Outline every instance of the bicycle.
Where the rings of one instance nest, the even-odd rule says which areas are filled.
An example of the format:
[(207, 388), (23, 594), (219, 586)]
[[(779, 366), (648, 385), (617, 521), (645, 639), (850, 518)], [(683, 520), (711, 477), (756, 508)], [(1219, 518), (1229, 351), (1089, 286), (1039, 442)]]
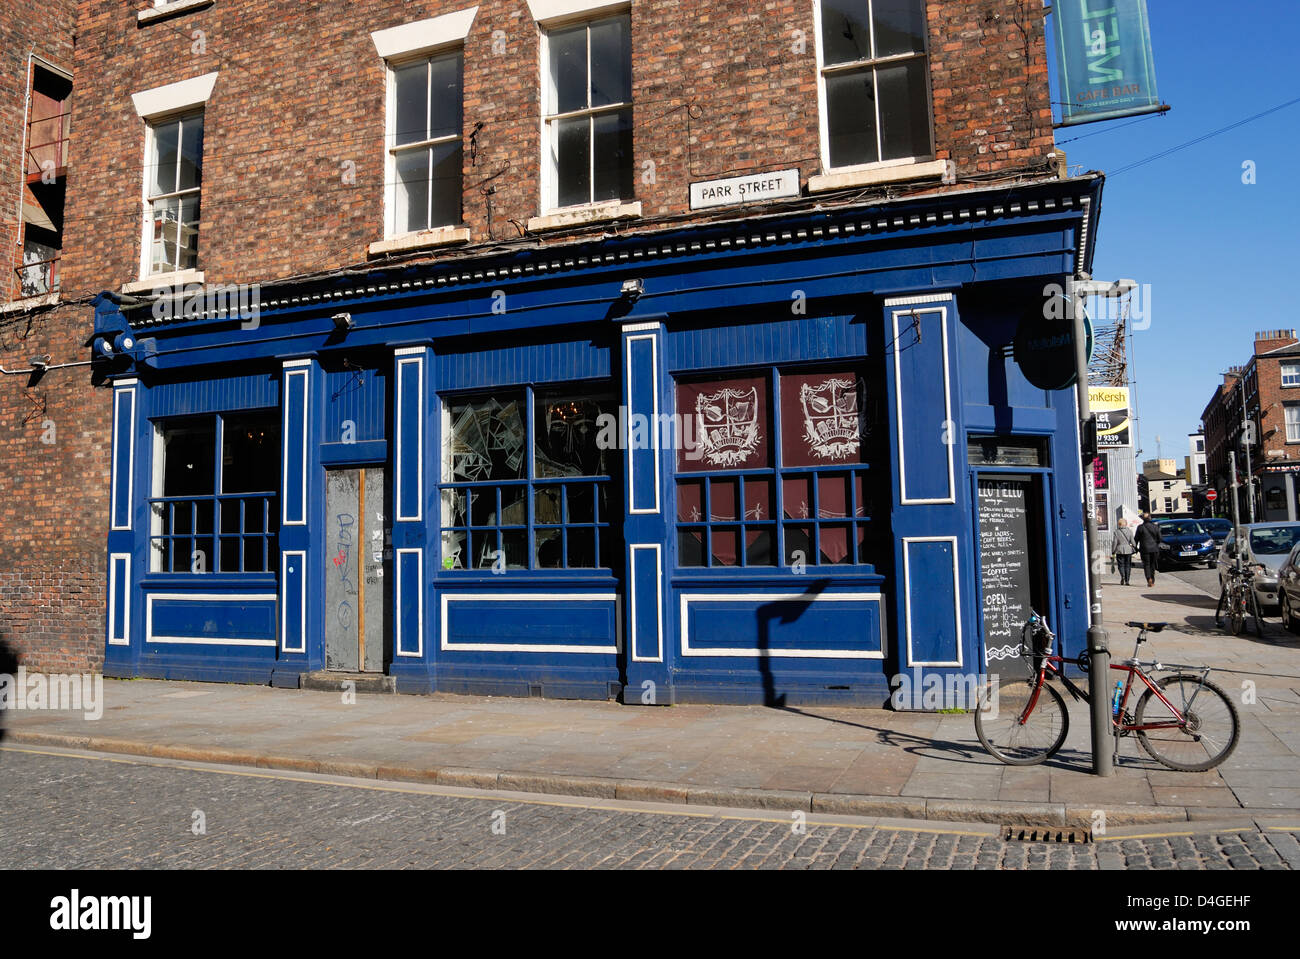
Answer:
[[(1149, 632), (1161, 632), (1169, 623), (1130, 622), (1126, 625), (1139, 631), (1132, 657), (1109, 668), (1127, 673), (1112, 699), (1112, 726), (1115, 733), (1115, 756), (1118, 761), (1120, 738), (1135, 733), (1146, 753), (1165, 767), (1182, 771), (1205, 771), (1222, 763), (1235, 750), (1241, 730), (1237, 709), (1224, 691), (1207, 679), (1211, 667), (1143, 661), (1136, 657)], [(1006, 764), (1027, 766), (1042, 763), (1061, 748), (1069, 731), (1069, 716), (1063, 696), (1046, 680), (1056, 676), (1075, 699), (1090, 703), (1090, 696), (1065, 676), (1062, 666), (1068, 662), (1088, 671), (1088, 652), (1069, 660), (1053, 652), (1054, 635), (1041, 616), (1034, 611), (1021, 630), (1020, 656), (1032, 659), (1031, 679), (1018, 679), (984, 690), (975, 713), (976, 734), (987, 752)], [(1131, 714), (1127, 708), (1138, 680), (1145, 685)], [(1174, 674), (1155, 680), (1146, 670), (1174, 670)], [(1026, 642), (1026, 632), (1032, 632), (1032, 642)]]
[(1242, 631), (1247, 615), (1252, 618), (1256, 635), (1263, 637), (1263, 618), (1254, 584), (1255, 569), (1251, 567), (1230, 568), (1227, 582), (1223, 585), (1215, 614), (1215, 625), (1223, 625), (1223, 613), (1227, 611), (1229, 629), (1233, 635), (1239, 635)]

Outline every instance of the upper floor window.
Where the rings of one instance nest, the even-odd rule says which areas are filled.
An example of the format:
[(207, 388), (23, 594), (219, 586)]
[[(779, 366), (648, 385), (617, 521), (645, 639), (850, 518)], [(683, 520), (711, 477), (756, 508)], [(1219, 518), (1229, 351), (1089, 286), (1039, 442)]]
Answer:
[(546, 207), (551, 209), (632, 198), (633, 192), (630, 14), (623, 15), (547, 30), (544, 45), (544, 145), (543, 184)]
[(1292, 362), (1285, 362), (1281, 364), (1281, 385), (1284, 387), (1300, 387), (1300, 363)]
[(821, 82), (823, 159), (828, 168), (843, 168), (882, 162), (926, 158), (932, 155), (925, 6), (924, 0), (818, 0), (819, 64)]
[(147, 276), (198, 268), (200, 210), (204, 125), (204, 115), (202, 110), (153, 122), (148, 126), (145, 169), (146, 217), (144, 244)]
[(390, 66), (389, 78), (387, 183), (389, 187), (387, 234), (391, 236), (461, 223), (462, 217), (462, 180), (463, 160), (462, 127), (463, 52), (459, 49)]
[(1286, 437), (1286, 442), (1300, 442), (1300, 404), (1287, 402), (1284, 406)]

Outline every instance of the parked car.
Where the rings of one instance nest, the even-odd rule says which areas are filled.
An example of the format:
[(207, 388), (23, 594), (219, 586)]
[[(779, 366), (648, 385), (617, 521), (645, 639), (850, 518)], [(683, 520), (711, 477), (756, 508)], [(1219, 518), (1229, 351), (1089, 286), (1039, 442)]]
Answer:
[(1185, 519), (1153, 519), (1161, 531), (1161, 542), (1158, 557), (1158, 568), (1165, 569), (1177, 566), (1192, 566), (1203, 563), (1210, 567), (1215, 565), (1216, 551), (1212, 538), (1198, 521)]
[(1210, 535), (1216, 547), (1221, 547), (1232, 530), (1232, 522), (1225, 518), (1202, 518), (1197, 521)]
[[(1262, 566), (1263, 570), (1254, 578), (1254, 587), (1261, 606), (1274, 613), (1280, 605), (1278, 579), (1281, 568), (1300, 543), (1300, 522), (1242, 524), (1240, 528), (1242, 533), (1240, 559), (1245, 564)], [(1225, 584), (1237, 554), (1236, 533), (1231, 532), (1219, 552), (1219, 577), (1221, 588)]]
[(1297, 611), (1300, 611), (1300, 541), (1289, 554), (1279, 570), (1278, 574), (1280, 613), (1283, 625), (1292, 632), (1300, 632), (1300, 618), (1297, 618)]

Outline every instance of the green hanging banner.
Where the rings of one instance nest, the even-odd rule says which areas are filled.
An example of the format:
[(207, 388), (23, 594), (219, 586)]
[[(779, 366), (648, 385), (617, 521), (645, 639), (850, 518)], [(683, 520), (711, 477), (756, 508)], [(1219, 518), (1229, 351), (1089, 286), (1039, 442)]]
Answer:
[(1062, 107), (1062, 126), (1085, 123), (1160, 111), (1151, 45), (1146, 0), (1057, 0), (1053, 6)]

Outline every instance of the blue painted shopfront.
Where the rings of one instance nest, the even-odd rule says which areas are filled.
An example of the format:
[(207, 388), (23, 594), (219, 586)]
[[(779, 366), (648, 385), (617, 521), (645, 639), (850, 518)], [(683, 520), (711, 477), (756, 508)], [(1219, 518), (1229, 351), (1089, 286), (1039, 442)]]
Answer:
[[(1096, 181), (1078, 180), (630, 235), (262, 287), (256, 320), (217, 310), (166, 311), (107, 293), (96, 301), (96, 337), (114, 347), (102, 367), (114, 385), (106, 673), (297, 685), (302, 674), (327, 669), (327, 644), (364, 634), (398, 689), (670, 702), (884, 703), (894, 674), (943, 676), (985, 672), (976, 480), (967, 447), (981, 437), (1037, 444), (1045, 604), (1064, 638), (1083, 636), (1087, 609), (1078, 444), (1073, 393), (1032, 388), (1009, 349), (1022, 315), (1041, 302), (1043, 287), (1088, 269), (1101, 192)], [(369, 614), (341, 583), (367, 582)]]

